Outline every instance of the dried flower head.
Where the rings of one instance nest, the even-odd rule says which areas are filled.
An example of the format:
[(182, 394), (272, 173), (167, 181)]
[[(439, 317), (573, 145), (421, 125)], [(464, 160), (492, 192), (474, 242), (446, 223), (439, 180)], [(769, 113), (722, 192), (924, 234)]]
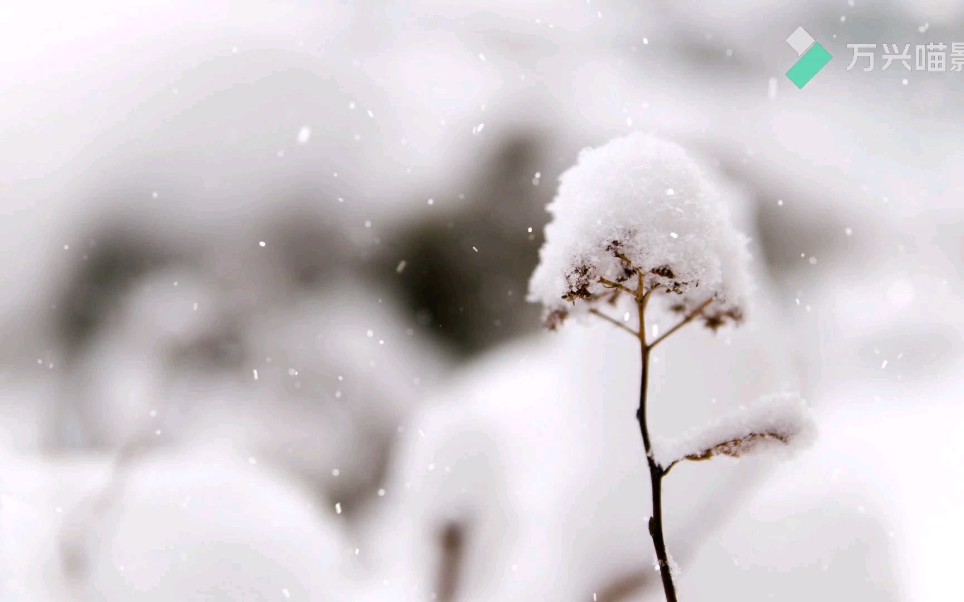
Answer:
[(715, 329), (729, 321), (741, 321), (746, 298), (747, 239), (732, 227), (724, 198), (705, 168), (700, 166), (679, 145), (639, 132), (581, 152), (577, 164), (562, 175), (558, 192), (548, 209), (553, 218), (546, 228), (546, 241), (540, 252), (540, 261), (530, 280), (528, 300), (544, 305), (547, 327), (557, 327), (569, 313), (585, 311), (602, 302), (612, 301), (620, 286), (634, 290), (641, 275), (648, 290), (655, 287), (669, 295), (669, 309), (683, 313), (707, 304), (701, 315), (707, 326)]
[(701, 461), (721, 456), (738, 457), (769, 447), (801, 447), (809, 444), (815, 434), (815, 427), (807, 405), (797, 393), (781, 393), (767, 396), (752, 404), (745, 406), (707, 426), (673, 439), (655, 437), (653, 443), (653, 452), (658, 462), (664, 466), (670, 466), (684, 460)]

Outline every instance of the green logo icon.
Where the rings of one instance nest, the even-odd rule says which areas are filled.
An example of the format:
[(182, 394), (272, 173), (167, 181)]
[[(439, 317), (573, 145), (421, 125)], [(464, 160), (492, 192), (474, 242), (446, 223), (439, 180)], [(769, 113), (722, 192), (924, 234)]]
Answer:
[(802, 27), (798, 27), (785, 41), (794, 49), (801, 58), (790, 68), (786, 75), (799, 89), (803, 89), (820, 70), (829, 63), (832, 58), (828, 51), (811, 36)]

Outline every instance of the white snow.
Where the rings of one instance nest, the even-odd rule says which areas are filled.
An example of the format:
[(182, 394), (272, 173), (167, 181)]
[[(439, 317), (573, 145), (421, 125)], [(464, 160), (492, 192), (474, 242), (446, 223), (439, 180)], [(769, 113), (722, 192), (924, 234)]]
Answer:
[(94, 599), (154, 601), (216, 599), (249, 600), (276, 600), (283, 584), (295, 599), (315, 599), (315, 593), (337, 585), (345, 573), (342, 552), (346, 544), (342, 532), (329, 513), (320, 512), (308, 492), (287, 475), (238, 462), (213, 450), (197, 448), (138, 460), (124, 476), (116, 476), (117, 494), (107, 498), (106, 505), (87, 513), (83, 504), (73, 508), (64, 525), (78, 525), (64, 531), (72, 536), (64, 543), (89, 561), (89, 575), (77, 593), (92, 593)]
[(677, 294), (671, 301), (691, 310), (713, 296), (718, 299), (709, 309), (710, 314), (740, 316), (746, 299), (747, 238), (732, 228), (722, 188), (714, 183), (715, 175), (695, 161), (680, 145), (646, 134), (636, 133), (581, 152), (577, 164), (561, 175), (558, 193), (547, 209), (553, 216), (545, 231), (546, 241), (540, 252), (540, 262), (530, 279), (529, 301), (542, 303), (547, 313), (585, 310), (594, 298), (610, 291), (598, 281), (602, 278), (636, 287), (636, 280), (615, 253), (622, 254), (647, 275), (647, 287), (656, 283)]
[[(638, 350), (636, 342), (610, 328), (590, 328), (577, 323), (555, 334), (544, 333), (498, 349), (463, 368), (405, 423), (385, 488), (388, 492), (370, 526), (365, 548), (386, 581), (385, 590), (370, 600), (423, 599), (432, 593), (439, 565), (439, 536), (450, 523), (465, 525), (466, 533), (460, 600), (535, 600), (584, 601), (635, 575), (644, 582), (625, 600), (654, 600), (659, 587), (646, 521), (650, 493), (646, 461), (635, 415), (638, 398)], [(673, 342), (672, 356), (686, 357), (686, 362), (660, 361), (653, 366), (654, 396), (651, 415), (655, 433), (675, 433), (697, 424), (706, 424), (738, 406), (727, 401), (751, 399), (795, 382), (773, 309), (761, 305), (752, 323), (729, 334), (730, 345), (707, 345), (705, 333), (685, 328)], [(681, 584), (703, 577), (688, 567), (694, 552), (727, 520), (746, 493), (773, 470), (773, 462), (705, 462), (690, 470), (674, 471), (664, 492), (667, 538), (672, 556), (683, 568)], [(701, 366), (700, 378), (693, 378), (693, 365)]]
[(742, 406), (736, 411), (720, 418), (706, 427), (690, 430), (675, 438), (653, 437), (653, 454), (659, 465), (666, 467), (674, 462), (694, 456), (704, 459), (719, 456), (737, 456), (766, 447), (800, 447), (811, 442), (815, 433), (815, 427), (805, 402), (797, 393), (782, 393), (765, 396), (753, 404)]

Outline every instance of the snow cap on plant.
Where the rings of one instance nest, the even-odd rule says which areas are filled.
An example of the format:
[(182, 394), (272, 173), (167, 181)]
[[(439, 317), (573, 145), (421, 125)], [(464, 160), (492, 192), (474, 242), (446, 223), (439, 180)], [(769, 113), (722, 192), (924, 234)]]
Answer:
[(780, 448), (801, 449), (811, 443), (816, 435), (816, 426), (805, 401), (797, 393), (785, 392), (765, 396), (753, 403), (742, 406), (736, 411), (720, 418), (715, 422), (701, 428), (689, 431), (676, 438), (653, 437), (653, 454), (659, 464), (668, 467), (682, 461), (702, 461), (717, 457), (737, 458), (765, 448)]
[(539, 263), (530, 280), (528, 300), (544, 305), (546, 325), (555, 329), (570, 312), (581, 312), (616, 298), (615, 284), (634, 290), (641, 275), (647, 290), (657, 286), (670, 299), (669, 308), (680, 313), (693, 311), (705, 305), (699, 316), (714, 329), (727, 321), (738, 322), (742, 319), (747, 297), (747, 238), (732, 227), (725, 198), (707, 168), (698, 164), (680, 145), (650, 135), (635, 133), (580, 152), (577, 164), (562, 174), (557, 195), (547, 208), (553, 218), (546, 227)]

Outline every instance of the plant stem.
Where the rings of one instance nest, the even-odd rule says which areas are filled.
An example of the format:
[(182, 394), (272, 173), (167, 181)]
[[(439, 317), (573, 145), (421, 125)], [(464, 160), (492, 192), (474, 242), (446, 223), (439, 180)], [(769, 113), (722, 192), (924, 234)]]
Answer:
[[(647, 298), (639, 294), (637, 301), (640, 325), (638, 334), (640, 344), (642, 364), (640, 387), (640, 400), (637, 415), (650, 474), (652, 497), (652, 515), (649, 521), (649, 531), (653, 541), (665, 595), (667, 602), (678, 602), (665, 544), (662, 521), (662, 505), (661, 501), (662, 479), (666, 473), (654, 459), (648, 428), (646, 410), (650, 356), (652, 346), (647, 344), (646, 337), (645, 311)], [(642, 277), (640, 279), (640, 292), (643, 288)]]
[(654, 283), (647, 292), (645, 285), (645, 274), (637, 269), (638, 285), (635, 291), (629, 289), (625, 285), (600, 278), (600, 283), (616, 290), (617, 296), (621, 291), (629, 294), (636, 302), (639, 319), (639, 330), (634, 331), (626, 325), (596, 309), (590, 309), (591, 313), (636, 336), (639, 342), (642, 362), (639, 401), (637, 416), (650, 474), (652, 498), (652, 514), (648, 523), (649, 532), (653, 541), (664, 591), (667, 602), (678, 602), (663, 531), (662, 516), (662, 481), (676, 462), (671, 463), (665, 468), (659, 465), (654, 456), (648, 428), (646, 407), (651, 353), (654, 347), (672, 335), (684, 326), (702, 315), (703, 311), (713, 302), (712, 298), (707, 300), (688, 314), (677, 324), (661, 336), (656, 337), (652, 342), (647, 342), (646, 330), (646, 310), (649, 300), (660, 286)]

